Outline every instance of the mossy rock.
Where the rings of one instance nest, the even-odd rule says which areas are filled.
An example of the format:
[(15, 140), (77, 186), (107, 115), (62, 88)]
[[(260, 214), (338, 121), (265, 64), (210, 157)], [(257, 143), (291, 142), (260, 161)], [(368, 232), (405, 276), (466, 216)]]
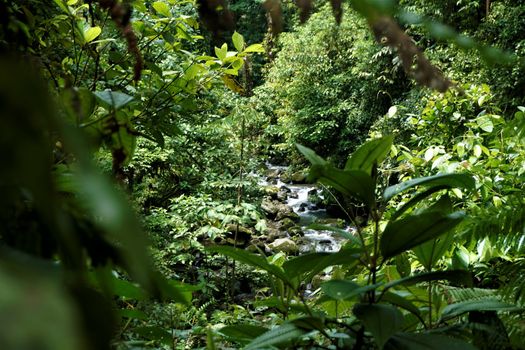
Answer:
[(293, 237), (300, 236), (304, 236), (304, 233), (301, 227), (296, 225), (295, 226), (288, 228), (288, 234)]

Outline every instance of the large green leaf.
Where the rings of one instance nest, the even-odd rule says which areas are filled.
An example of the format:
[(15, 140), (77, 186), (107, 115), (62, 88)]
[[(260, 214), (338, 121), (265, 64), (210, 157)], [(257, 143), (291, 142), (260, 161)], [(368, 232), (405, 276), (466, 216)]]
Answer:
[(404, 322), (404, 318), (401, 312), (395, 307), (390, 305), (376, 304), (358, 304), (354, 306), (353, 311), (354, 315), (362, 322), (366, 330), (372, 334), (377, 345), (381, 349), (388, 339), (402, 328)]
[(413, 285), (418, 283), (431, 281), (442, 280), (447, 280), (459, 284), (463, 284), (468, 286), (472, 286), (472, 275), (470, 272), (462, 270), (451, 270), (449, 271), (443, 271), (429, 272), (415, 275), (399, 279), (388, 283), (384, 285), (384, 290), (397, 286), (401, 285), (406, 286)]
[(476, 350), (477, 348), (470, 344), (464, 341), (442, 335), (434, 334), (408, 333), (395, 333), (384, 346), (384, 350), (444, 350), (442, 349), (451, 350)]
[(100, 27), (96, 26), (94, 27), (88, 27), (83, 31), (84, 41), (86, 43), (88, 43), (92, 41), (98, 37), (101, 33), (102, 31)]
[(290, 279), (287, 277), (282, 269), (275, 265), (268, 263), (266, 259), (258, 255), (245, 251), (245, 250), (228, 246), (216, 246), (207, 248), (208, 251), (213, 252), (219, 253), (227, 256), (235, 260), (246, 264), (256, 268), (259, 268), (265, 271), (286, 282), (290, 283)]
[(419, 316), (420, 312), (418, 308), (409, 300), (395, 293), (391, 292), (388, 292), (383, 295), (382, 296), (381, 300), (382, 302), (386, 302), (399, 307)]
[(232, 36), (232, 41), (237, 51), (241, 52), (244, 49), (245, 43), (244, 39), (242, 35), (235, 31), (233, 35)]
[(386, 156), (390, 150), (393, 140), (393, 136), (387, 136), (382, 138), (369, 141), (358, 148), (350, 157), (346, 163), (344, 170), (361, 170), (371, 175), (371, 171), (374, 164), (379, 164)]
[(152, 5), (155, 10), (157, 13), (169, 18), (172, 16), (171, 13), (169, 6), (165, 3), (161, 1), (157, 1), (152, 4)]
[(355, 262), (359, 257), (360, 250), (354, 249), (345, 249), (335, 253), (312, 253), (293, 258), (287, 261), (283, 264), (283, 268), (286, 274), (289, 278), (295, 278), (305, 274), (305, 279), (311, 278), (329, 266), (338, 265), (347, 265)]
[(301, 153), (313, 164), (311, 165), (324, 165), (327, 163), (323, 158), (319, 156), (311, 149), (307, 147), (303, 146), (299, 144), (296, 144), (296, 146)]
[(302, 329), (291, 323), (285, 323), (259, 336), (249, 343), (245, 349), (246, 350), (263, 349), (275, 345), (288, 342), (302, 336), (309, 331)]
[(341, 170), (334, 167), (328, 163), (321, 157), (317, 155), (314, 151), (301, 145), (297, 144), (299, 150), (312, 164), (309, 176), (311, 180), (316, 180), (332, 187), (341, 193), (349, 197), (357, 198), (364, 202), (369, 207), (375, 207), (375, 196), (374, 189), (375, 187), (373, 179), (365, 171), (359, 170)]
[(391, 221), (396, 219), (399, 217), (409, 209), (421, 202), (426, 198), (435, 193), (441, 190), (449, 188), (446, 186), (436, 186), (428, 189), (424, 191), (420, 192), (415, 195), (407, 202), (393, 214), (390, 218)]
[(347, 300), (359, 295), (375, 289), (381, 285), (380, 283), (371, 285), (361, 286), (353, 281), (345, 280), (333, 280), (325, 282), (321, 286), (321, 288), (326, 295), (336, 300)]
[(389, 258), (413, 248), (421, 244), (438, 237), (456, 226), (463, 220), (465, 216), (463, 212), (457, 212), (449, 214), (445, 214), (441, 212), (426, 212), (421, 214), (408, 216), (393, 222), (389, 222), (381, 237), (380, 248), (382, 255), (385, 259)]
[(432, 176), (414, 179), (395, 185), (388, 187), (384, 192), (383, 196), (385, 200), (388, 200), (394, 196), (406, 190), (416, 186), (427, 186), (425, 187), (444, 186), (447, 188), (461, 188), (470, 189), (474, 188), (475, 184), (474, 178), (472, 176), (465, 174), (438, 174)]
[(450, 248), (453, 248), (454, 236), (452, 232), (450, 232), (440, 237), (429, 241), (418, 246), (413, 249), (413, 251), (417, 257), (418, 261), (429, 271), (431, 270), (433, 266), (437, 263)]
[(219, 332), (220, 333), (227, 337), (237, 341), (246, 342), (250, 341), (263, 334), (268, 331), (268, 328), (259, 326), (249, 325), (237, 325), (227, 326), (220, 329)]
[(461, 314), (473, 311), (519, 311), (524, 309), (520, 308), (515, 305), (503, 302), (496, 299), (484, 299), (482, 300), (471, 300), (452, 304), (448, 305), (443, 309), (441, 317), (442, 320), (446, 320), (461, 315)]
[(133, 101), (133, 97), (121, 92), (108, 90), (103, 90), (105, 91), (101, 91), (93, 92), (98, 101), (101, 102), (102, 106), (110, 110), (118, 110)]
[(322, 167), (312, 167), (311, 174), (314, 178), (317, 178), (319, 182), (328, 185), (332, 187), (341, 193), (349, 197), (354, 197), (359, 199), (370, 208), (375, 207), (374, 183), (371, 177), (365, 172), (358, 170), (345, 171), (335, 168), (329, 164)]

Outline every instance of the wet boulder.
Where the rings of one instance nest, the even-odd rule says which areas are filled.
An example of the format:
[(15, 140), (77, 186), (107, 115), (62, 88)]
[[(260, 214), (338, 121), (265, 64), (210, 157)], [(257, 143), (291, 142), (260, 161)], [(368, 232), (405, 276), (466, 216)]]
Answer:
[(304, 233), (301, 227), (296, 225), (291, 227), (287, 229), (287, 231), (290, 236), (293, 237), (300, 236), (304, 236)]
[(280, 221), (279, 222), (281, 231), (282, 230), (287, 230), (295, 226), (295, 221), (288, 217), (285, 217), (285, 218)]
[(302, 184), (306, 182), (306, 175), (304, 172), (298, 171), (300, 172), (294, 172), (290, 177), (291, 182), (295, 184)]
[(298, 248), (295, 242), (288, 238), (280, 238), (269, 244), (269, 248), (273, 250), (274, 251), (282, 252), (290, 254), (294, 254), (298, 252)]

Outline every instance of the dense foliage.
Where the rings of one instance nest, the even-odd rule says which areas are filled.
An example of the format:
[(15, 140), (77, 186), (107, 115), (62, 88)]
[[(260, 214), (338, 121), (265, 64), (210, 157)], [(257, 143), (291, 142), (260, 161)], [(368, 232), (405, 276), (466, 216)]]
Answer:
[[(191, 349), (195, 348), (298, 349), (519, 349), (524, 347), (525, 259), (524, 37), (523, 26), (525, 6), (521, 1), (446, 0), (354, 1), (268, 1), (179, 0), (137, 1), (96, 0), (0, 1), (0, 141), (3, 169), (0, 175), (0, 321), (0, 349)], [(291, 208), (296, 193), (307, 188), (308, 206)], [(326, 238), (313, 246), (306, 237), (314, 230)], [(335, 251), (317, 251), (326, 241), (338, 243)], [(305, 217), (303, 211), (328, 213), (331, 217)], [(316, 188), (305, 187), (305, 173)]]

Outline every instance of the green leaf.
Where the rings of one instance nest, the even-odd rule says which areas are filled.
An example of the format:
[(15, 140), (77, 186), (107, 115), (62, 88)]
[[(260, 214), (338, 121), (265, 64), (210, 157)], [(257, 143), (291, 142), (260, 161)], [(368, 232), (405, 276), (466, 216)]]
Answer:
[(493, 123), (490, 116), (486, 115), (482, 115), (484, 116), (479, 117), (476, 119), (476, 123), (480, 129), (481, 128), (484, 131), (489, 133), (493, 131), (494, 127)]
[(396, 258), (396, 269), (400, 276), (402, 277), (406, 277), (410, 275), (411, 271), (411, 264), (407, 254), (399, 254)]
[(347, 171), (338, 169), (327, 163), (323, 158), (319, 156), (312, 150), (301, 145), (297, 144), (299, 150), (312, 164), (309, 176), (312, 180), (316, 180), (332, 187), (346, 196), (358, 198), (370, 208), (375, 207), (374, 181), (366, 172), (359, 170), (351, 170)]
[(385, 345), (384, 350), (444, 350), (442, 349), (451, 350), (476, 350), (477, 348), (470, 344), (461, 340), (441, 335), (434, 334), (408, 333), (395, 333), (388, 341)]
[(273, 265), (267, 262), (266, 259), (260, 256), (246, 251), (241, 249), (228, 246), (216, 246), (207, 248), (208, 251), (222, 254), (227, 256), (235, 260), (246, 264), (256, 268), (259, 268), (265, 271), (286, 282), (290, 282), (288, 277), (285, 274), (282, 269), (275, 265)]
[(234, 46), (238, 52), (239, 52), (243, 51), (245, 43), (244, 39), (242, 35), (235, 31), (233, 35), (232, 34), (232, 39)]
[(118, 110), (125, 106), (133, 101), (133, 97), (121, 92), (114, 91), (108, 90), (100, 91), (94, 92), (94, 94), (97, 99), (101, 103), (103, 107), (109, 110), (113, 109), (114, 110)]
[(387, 292), (382, 296), (381, 301), (383, 301), (399, 307), (408, 311), (415, 315), (420, 315), (420, 311), (419, 310), (412, 302), (401, 296), (395, 293), (389, 292)]
[(401, 312), (394, 306), (379, 304), (358, 304), (354, 306), (353, 311), (354, 315), (362, 322), (366, 330), (372, 334), (377, 345), (381, 349), (388, 339), (394, 334), (402, 328), (404, 322), (404, 318)]
[(250, 341), (263, 334), (268, 331), (268, 328), (259, 326), (250, 325), (246, 324), (247, 325), (237, 325), (227, 326), (220, 329), (219, 332), (220, 333), (227, 337), (237, 341), (246, 342)]
[(400, 208), (390, 217), (391, 222), (399, 217), (409, 209), (421, 202), (422, 200), (439, 191), (448, 188), (447, 186), (435, 186), (423, 191), (418, 193), (414, 196)]
[(264, 48), (262, 44), (253, 44), (249, 46), (242, 52), (249, 53), (263, 53), (265, 52)]
[(421, 214), (408, 216), (393, 222), (389, 222), (381, 237), (380, 246), (381, 253), (385, 259), (389, 258), (413, 248), (432, 239), (436, 238), (450, 230), (456, 226), (463, 220), (465, 216), (463, 212), (457, 212), (450, 214), (445, 214), (441, 212), (426, 212)]
[(157, 13), (169, 18), (173, 16), (172, 15), (169, 6), (165, 3), (161, 1), (157, 1), (153, 3), (153, 7)]
[(427, 242), (419, 246), (414, 248), (413, 251), (417, 257), (419, 261), (429, 272), (433, 267), (453, 245), (454, 239), (454, 234), (450, 232), (443, 236)]
[(370, 175), (374, 164), (379, 164), (386, 156), (390, 150), (393, 140), (393, 136), (387, 136), (382, 138), (369, 141), (358, 148), (350, 157), (346, 163), (344, 170), (361, 170)]
[(303, 146), (299, 144), (296, 144), (296, 146), (301, 153), (313, 164), (311, 165), (323, 165), (327, 164), (327, 163), (323, 158), (319, 156), (311, 149), (307, 147)]
[(220, 49), (216, 47), (214, 48), (216, 56), (222, 61), (223, 61), (226, 59), (228, 50), (227, 45), (225, 42), (221, 47)]
[(161, 342), (162, 344), (169, 345), (173, 342), (172, 335), (170, 332), (163, 328), (155, 326), (144, 326), (138, 327), (133, 329), (133, 332), (148, 340), (153, 340)]
[(64, 13), (69, 14), (70, 14), (68, 7), (64, 4), (63, 0), (54, 0), (55, 3)]
[(111, 282), (112, 284), (112, 289), (114, 294), (125, 299), (144, 300), (145, 298), (144, 293), (140, 287), (128, 281), (114, 277)]
[(300, 337), (308, 332), (304, 330), (299, 328), (293, 324), (289, 323), (286, 323), (282, 325), (272, 329), (256, 338), (245, 347), (245, 350), (261, 349), (275, 345), (291, 341)]
[(356, 283), (352, 281), (346, 280), (332, 280), (326, 282), (321, 285), (321, 288), (326, 295), (336, 300), (347, 300), (359, 295), (375, 289), (383, 284), (380, 283), (371, 285), (361, 286)]
[(491, 300), (487, 299), (481, 300), (472, 300), (451, 304), (446, 306), (443, 310), (441, 315), (441, 319), (445, 320), (456, 317), (464, 313), (475, 311), (519, 311), (523, 310), (523, 308), (518, 307), (515, 305), (503, 302), (496, 299)]
[(94, 27), (89, 27), (84, 30), (83, 34), (85, 43), (88, 43), (92, 41), (98, 37), (101, 33), (102, 31), (100, 27), (96, 26)]
[(418, 186), (434, 187), (435, 186), (445, 186), (448, 188), (460, 188), (471, 189), (475, 187), (475, 182), (472, 176), (465, 174), (439, 174), (431, 176), (413, 179), (387, 188), (384, 192), (383, 196), (385, 200), (388, 200), (394, 196), (413, 187)]
[(311, 278), (329, 266), (338, 265), (346, 265), (354, 263), (359, 257), (360, 250), (354, 249), (347, 249), (334, 253), (312, 253), (293, 258), (287, 261), (283, 264), (283, 268), (286, 274), (289, 278), (295, 278), (305, 274), (304, 280)]
[(400, 285), (405, 286), (413, 285), (419, 283), (424, 282), (441, 280), (445, 280), (459, 284), (463, 284), (468, 286), (472, 286), (472, 275), (470, 272), (462, 270), (451, 270), (447, 271), (440, 271), (424, 273), (411, 276), (403, 278), (387, 283), (384, 287), (384, 291), (390, 288), (395, 287)]
[(117, 309), (117, 314), (122, 317), (139, 320), (148, 320), (149, 318), (147, 314), (139, 310), (135, 309), (119, 309), (118, 311)]
[(354, 197), (359, 199), (370, 208), (375, 207), (376, 203), (375, 202), (374, 183), (371, 177), (366, 173), (359, 170), (343, 171), (335, 168), (330, 165), (327, 165), (323, 167), (312, 167), (311, 174), (322, 183), (332, 187), (341, 193), (349, 197)]

